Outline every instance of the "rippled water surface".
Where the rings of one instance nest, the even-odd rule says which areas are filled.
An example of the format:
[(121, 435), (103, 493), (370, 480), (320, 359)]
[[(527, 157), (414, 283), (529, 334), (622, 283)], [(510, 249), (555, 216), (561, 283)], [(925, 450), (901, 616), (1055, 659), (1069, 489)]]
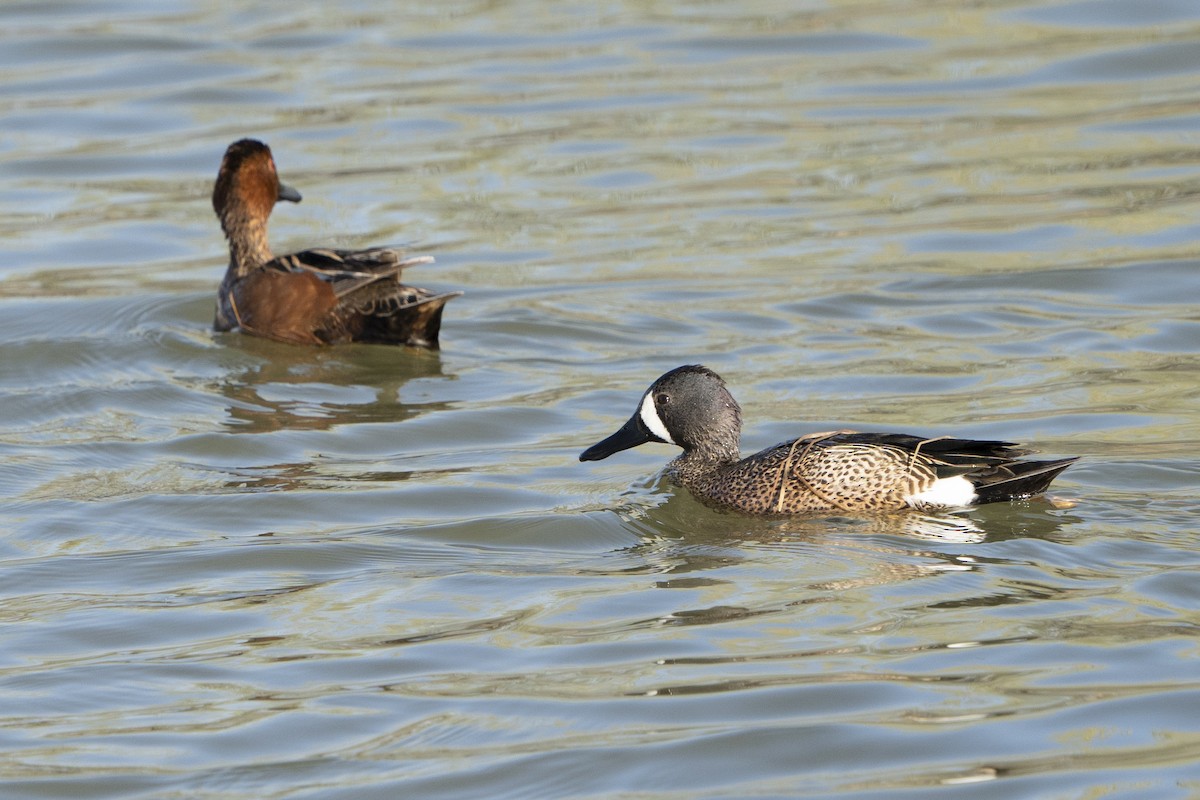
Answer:
[[(1186, 0), (575, 3), (233, 3), (66, 2), (0, 6), (0, 404), (0, 797), (120, 798), (777, 798), (791, 797), (1184, 798), (1200, 796), (1200, 535), (1197, 524), (1200, 340), (1200, 5)], [(1083, 460), (1055, 483), (1056, 498), (982, 508), (948, 521), (849, 518), (758, 521), (714, 513), (657, 477), (672, 450), (656, 444), (583, 465), (576, 455), (623, 422), (650, 380), (676, 364), (702, 362), (723, 373), (745, 410), (747, 451), (807, 432), (850, 427), (1005, 438)], [(248, 134), (270, 142), (283, 177), (306, 196), (271, 219), (276, 250), (405, 242), (438, 260), (411, 276), (428, 288), (466, 290), (447, 310), (440, 354), (373, 346), (307, 349), (211, 332), (214, 293), (228, 258), (207, 198), (225, 145)]]

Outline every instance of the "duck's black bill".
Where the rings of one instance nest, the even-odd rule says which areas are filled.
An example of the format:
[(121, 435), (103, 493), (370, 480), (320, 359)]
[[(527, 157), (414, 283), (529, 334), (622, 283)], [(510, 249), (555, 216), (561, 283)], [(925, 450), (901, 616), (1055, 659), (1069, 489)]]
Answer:
[(639, 415), (635, 414), (615, 433), (584, 451), (579, 457), (580, 461), (590, 461), (601, 460), (613, 454), (648, 442), (661, 440), (647, 429)]
[(302, 199), (302, 195), (294, 188), (285, 184), (281, 183), (279, 185), (278, 200), (300, 203)]

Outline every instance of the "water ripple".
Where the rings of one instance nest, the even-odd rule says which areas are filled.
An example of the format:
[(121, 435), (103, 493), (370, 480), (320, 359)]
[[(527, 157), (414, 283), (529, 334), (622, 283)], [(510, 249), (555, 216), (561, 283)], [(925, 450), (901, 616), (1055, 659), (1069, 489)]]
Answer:
[[(0, 466), (6, 535), (0, 542), (0, 795), (18, 797), (638, 797), (878, 796), (969, 790), (994, 796), (1175, 796), (1196, 781), (1195, 581), (1197, 181), (1196, 4), (1174, 0), (944, 5), (897, 0), (798, 7), (781, 4), (329, 4), (227, 8), (201, 1), (162, 7), (129, 2), (14, 5), (3, 8), (1, 190), (0, 342)], [(746, 449), (841, 426), (1005, 438), (1082, 460), (1056, 482), (1056, 497), (944, 515), (754, 521), (711, 511), (658, 474), (671, 448), (655, 445), (583, 466), (577, 453), (625, 419), (650, 380), (668, 367), (701, 361), (722, 372), (746, 412)], [(214, 291), (228, 257), (208, 197), (223, 147), (247, 134), (270, 141), (282, 176), (306, 196), (271, 217), (277, 249), (407, 242), (439, 259), (419, 280), (467, 293), (448, 308), (440, 353), (367, 346), (312, 350), (210, 331)]]

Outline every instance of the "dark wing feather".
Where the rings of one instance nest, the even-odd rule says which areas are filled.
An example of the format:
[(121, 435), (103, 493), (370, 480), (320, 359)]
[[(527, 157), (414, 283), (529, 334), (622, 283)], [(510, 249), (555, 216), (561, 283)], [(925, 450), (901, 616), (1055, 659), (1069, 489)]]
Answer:
[(912, 453), (918, 453), (940, 462), (948, 467), (961, 467), (957, 470), (951, 469), (940, 477), (964, 473), (976, 468), (1007, 463), (1031, 452), (1011, 442), (992, 440), (978, 440), (947, 437), (922, 437), (908, 434), (847, 432), (835, 434), (825, 441), (832, 443), (856, 444), (893, 447)]
[(375, 282), (358, 288), (353, 294), (341, 298), (341, 307), (348, 311), (355, 312), (374, 317), (389, 317), (406, 310), (435, 301), (443, 301), (461, 295), (461, 291), (433, 294), (424, 289), (405, 285), (397, 282), (391, 283)]
[(307, 272), (331, 283), (338, 299), (346, 298), (366, 286), (381, 283), (394, 289), (399, 286), (399, 275), (405, 268), (434, 261), (428, 256), (404, 258), (401, 251), (390, 248), (380, 248), (358, 251), (318, 248), (278, 257), (268, 264), (267, 268), (290, 272)]

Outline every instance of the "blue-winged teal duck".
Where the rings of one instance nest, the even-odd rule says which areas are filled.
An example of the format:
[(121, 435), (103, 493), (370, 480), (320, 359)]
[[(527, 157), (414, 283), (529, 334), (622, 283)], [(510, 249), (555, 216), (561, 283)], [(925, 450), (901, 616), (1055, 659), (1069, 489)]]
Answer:
[(675, 444), (684, 451), (665, 468), (668, 476), (710, 506), (755, 515), (784, 515), (811, 512), (859, 511), (944, 510), (1038, 495), (1077, 458), (1041, 461), (1017, 459), (1028, 453), (1007, 442), (948, 438), (926, 438), (903, 434), (840, 431), (812, 434), (776, 445), (741, 460), (740, 455), (741, 409), (718, 375), (706, 367), (693, 365), (674, 368), (655, 381), (643, 396), (635, 413), (619, 431), (580, 454), (580, 461), (601, 460), (617, 452), (651, 441)]
[(315, 249), (275, 258), (268, 245), (267, 220), (277, 200), (300, 202), (302, 195), (279, 180), (270, 149), (262, 142), (245, 138), (228, 146), (213, 191), (213, 205), (230, 247), (230, 264), (219, 290), (214, 328), (219, 331), (239, 330), (253, 335), (300, 344), (332, 344), (358, 341), (437, 348), (444, 304), (462, 292), (435, 293), (400, 283), (400, 273), (405, 267), (432, 262), (430, 257), (403, 258), (400, 251), (382, 248), (359, 251)]

